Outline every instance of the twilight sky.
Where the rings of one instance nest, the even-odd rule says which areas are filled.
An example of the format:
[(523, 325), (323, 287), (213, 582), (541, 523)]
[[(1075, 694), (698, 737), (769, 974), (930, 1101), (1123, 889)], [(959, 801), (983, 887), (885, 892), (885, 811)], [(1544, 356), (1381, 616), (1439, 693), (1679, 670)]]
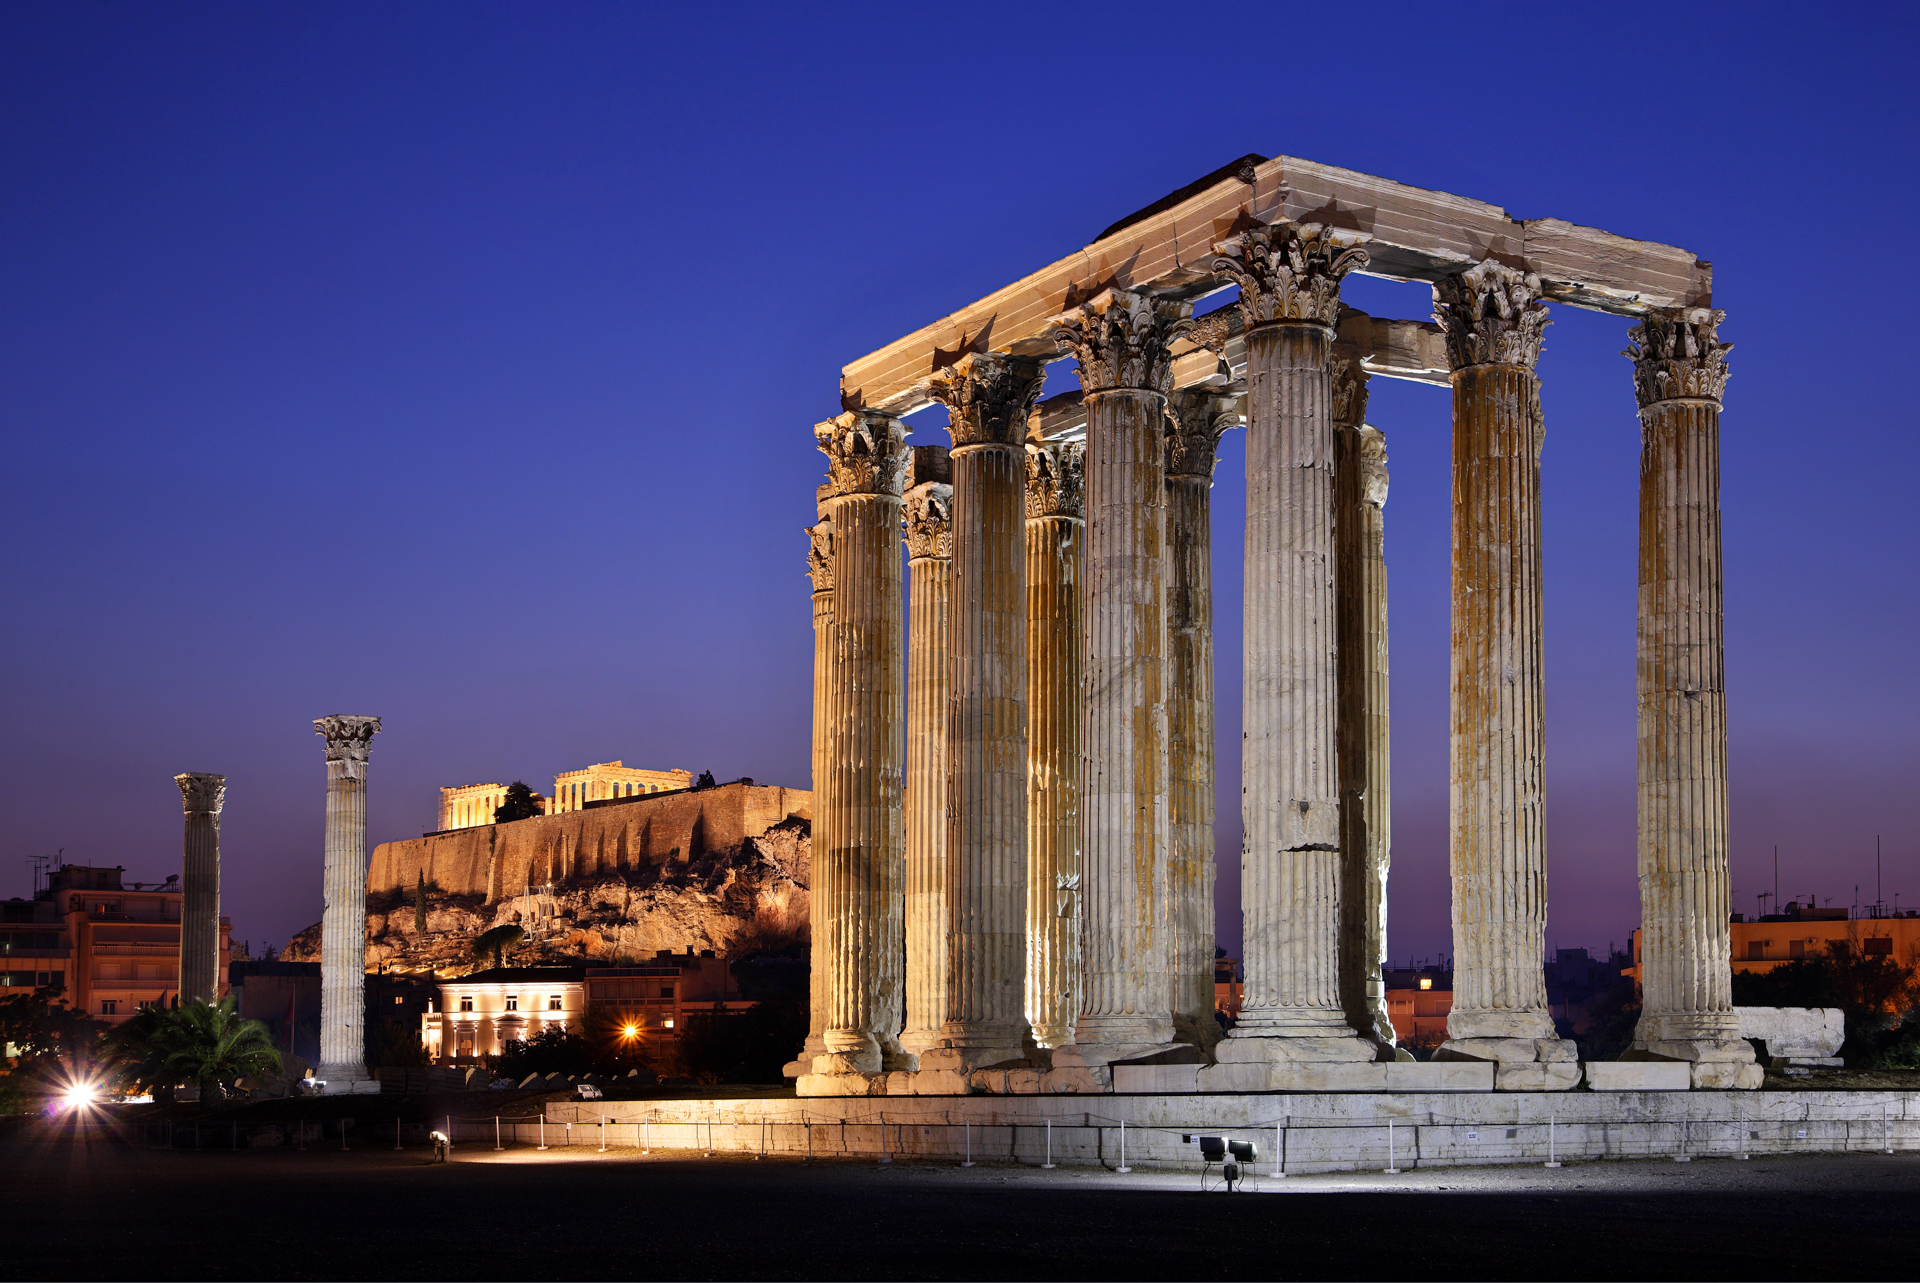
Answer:
[[(369, 805), (373, 842), (432, 828), (438, 785), (521, 778), (546, 792), (555, 772), (609, 759), (806, 786), (811, 652), (802, 530), (822, 468), (809, 427), (836, 411), (839, 366), (1083, 245), (1103, 227), (1243, 153), (1291, 154), (1683, 247), (1711, 260), (1734, 370), (1723, 433), (1734, 908), (1771, 886), (1777, 843), (1782, 897), (1873, 898), (1875, 834), (1884, 836), (1887, 897), (1920, 906), (1920, 572), (1912, 342), (1920, 200), (1910, 7), (1368, 6), (1362, 18), (1253, 5), (897, 6), (854, 17), (788, 6), (489, 5), (188, 6), (14, 3), (0, 10), (0, 526), (6, 542), (1, 769), (16, 797), (0, 839), (0, 895), (28, 894), (28, 858), (55, 853), (155, 880), (180, 867), (179, 771), (226, 772), (225, 903), (238, 937), (278, 942), (319, 917), (324, 766), (314, 716), (377, 713)], [(1622, 319), (1556, 306), (1543, 361), (1550, 944), (1604, 947), (1635, 925), (1633, 645), (1638, 435)], [(1448, 398), (1443, 390), (1375, 380), (1370, 418), (1389, 438), (1394, 769), (1393, 954), (1447, 952), (1446, 811)], [(1239, 586), (1244, 446), (1230, 435), (1215, 485), (1222, 943), (1237, 950)], [(1347, 300), (1378, 315), (1427, 316), (1426, 287), (1350, 279)], [(935, 412), (911, 420), (919, 439), (946, 443)]]

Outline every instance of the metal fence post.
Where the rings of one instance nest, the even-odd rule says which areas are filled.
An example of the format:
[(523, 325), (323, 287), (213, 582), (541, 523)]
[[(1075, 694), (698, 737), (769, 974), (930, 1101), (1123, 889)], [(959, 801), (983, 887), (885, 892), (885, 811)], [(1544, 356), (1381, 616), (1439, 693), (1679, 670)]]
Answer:
[(1124, 1118), (1120, 1120), (1119, 1141), (1119, 1164), (1115, 1169), (1117, 1173), (1124, 1174), (1130, 1173), (1132, 1169), (1126, 1162), (1126, 1122)]

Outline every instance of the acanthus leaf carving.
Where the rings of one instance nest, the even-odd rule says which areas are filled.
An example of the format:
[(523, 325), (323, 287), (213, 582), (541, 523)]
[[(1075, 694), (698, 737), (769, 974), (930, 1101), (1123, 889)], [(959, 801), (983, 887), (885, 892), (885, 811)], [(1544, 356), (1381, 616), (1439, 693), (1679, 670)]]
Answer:
[(1550, 325), (1539, 276), (1487, 260), (1433, 283), (1434, 319), (1443, 328), (1451, 367), (1456, 370), (1476, 365), (1503, 364), (1536, 368), (1546, 326)]
[(932, 558), (945, 559), (952, 556), (952, 488), (950, 484), (939, 482), (924, 482), (907, 491), (902, 511), (906, 542), (910, 559)]
[(1378, 508), (1383, 508), (1388, 496), (1389, 481), (1388, 460), (1384, 435), (1379, 429), (1369, 426), (1358, 428), (1359, 440), (1358, 458), (1361, 471), (1361, 488), (1364, 501)]
[(1118, 289), (1107, 289), (1074, 310), (1056, 317), (1047, 337), (1068, 347), (1077, 359), (1082, 387), (1086, 393), (1114, 390), (1139, 390), (1166, 394), (1171, 390), (1172, 362), (1169, 345), (1192, 329), (1191, 306)]
[(1691, 398), (1720, 401), (1730, 374), (1726, 361), (1733, 345), (1720, 342), (1716, 328), (1726, 317), (1722, 309), (1695, 308), (1667, 310), (1650, 315), (1629, 329), (1630, 348), (1621, 353), (1635, 362), (1635, 387), (1638, 404), (1643, 410), (1663, 401)]
[(1340, 281), (1348, 272), (1368, 265), (1369, 253), (1341, 233), (1320, 224), (1280, 222), (1251, 229), (1216, 244), (1212, 268), (1234, 280), (1240, 290), (1239, 307), (1246, 328), (1286, 321), (1319, 323), (1331, 327), (1338, 323)]
[(1240, 425), (1244, 418), (1242, 397), (1206, 391), (1179, 391), (1169, 396), (1165, 445), (1165, 472), (1168, 477), (1187, 476), (1211, 479), (1217, 462), (1218, 441), (1224, 432)]
[(1330, 363), (1332, 400), (1331, 415), (1333, 423), (1357, 428), (1365, 422), (1371, 376), (1358, 362), (1347, 357), (1335, 355)]
[(866, 494), (900, 496), (907, 466), (906, 427), (897, 417), (872, 410), (853, 410), (815, 425), (816, 446), (828, 457), (828, 481), (833, 497)]
[(809, 536), (808, 573), (814, 594), (830, 593), (834, 586), (833, 563), (833, 525), (831, 517), (824, 517), (816, 525), (803, 528)]
[(1084, 511), (1085, 442), (1033, 443), (1026, 446), (1026, 515), (1028, 519), (1054, 516), (1083, 518)]
[(199, 773), (184, 773), (173, 777), (183, 796), (183, 808), (186, 813), (210, 813), (217, 816), (223, 808), (227, 777), (221, 774)]
[(947, 407), (953, 448), (990, 444), (1016, 446), (1023, 440), (1030, 410), (1039, 398), (1044, 382), (1044, 368), (1039, 361), (991, 353), (972, 352), (934, 374), (929, 391)]
[(340, 776), (349, 779), (364, 778), (372, 737), (382, 729), (379, 717), (351, 715), (331, 715), (314, 720), (315, 732), (324, 737), (326, 744), (326, 761), (341, 765)]

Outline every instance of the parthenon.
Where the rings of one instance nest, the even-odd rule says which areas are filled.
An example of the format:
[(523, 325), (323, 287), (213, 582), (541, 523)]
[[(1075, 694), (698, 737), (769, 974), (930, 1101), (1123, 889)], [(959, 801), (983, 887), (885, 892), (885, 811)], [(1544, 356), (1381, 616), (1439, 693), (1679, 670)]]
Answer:
[[(829, 464), (809, 536), (815, 639), (812, 1031), (793, 1069), (803, 1096), (1152, 1090), (1568, 1090), (1582, 1081), (1574, 1044), (1556, 1036), (1542, 981), (1546, 903), (1539, 461), (1544, 429), (1536, 369), (1551, 302), (1624, 316), (1642, 436), (1638, 648), (1638, 861), (1644, 913), (1644, 1007), (1630, 1059), (1685, 1063), (1694, 1088), (1757, 1088), (1762, 1077), (1731, 1008), (1717, 422), (1727, 370), (1708, 264), (1685, 251), (1289, 157), (1247, 156), (1107, 230), (1091, 245), (844, 367), (840, 414), (813, 429)], [(1396, 1052), (1381, 993), (1390, 843), (1385, 552), (1386, 435), (1365, 416), (1374, 376), (1452, 388), (1451, 866), (1456, 995), (1446, 1041), (1429, 1064)], [(1236, 426), (1247, 430), (1242, 715), (1244, 1008), (1225, 1038), (1212, 1018), (1214, 725), (1209, 499), (1216, 443)], [(1355, 273), (1432, 285), (1432, 321), (1367, 316), (1341, 303), (1342, 278)], [(907, 415), (944, 404), (951, 446), (908, 444)], [(1043, 399), (1046, 364), (1073, 360), (1080, 389)]]

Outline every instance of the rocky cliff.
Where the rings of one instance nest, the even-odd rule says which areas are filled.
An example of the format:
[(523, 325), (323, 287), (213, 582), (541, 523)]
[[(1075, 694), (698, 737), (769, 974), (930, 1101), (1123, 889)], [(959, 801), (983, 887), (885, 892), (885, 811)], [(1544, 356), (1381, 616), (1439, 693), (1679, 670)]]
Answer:
[[(618, 964), (663, 950), (712, 949), (723, 954), (786, 952), (803, 945), (808, 935), (811, 842), (808, 793), (739, 784), (414, 839), (377, 847), (369, 873), (366, 966), (390, 971), (460, 975), (492, 964), (472, 957), (472, 941), (494, 926), (519, 925), (527, 936), (506, 960), (509, 965)], [(321, 929), (317, 924), (296, 935), (283, 956), (290, 960), (318, 960)], [(425, 930), (419, 929), (414, 896), (425, 882)]]

